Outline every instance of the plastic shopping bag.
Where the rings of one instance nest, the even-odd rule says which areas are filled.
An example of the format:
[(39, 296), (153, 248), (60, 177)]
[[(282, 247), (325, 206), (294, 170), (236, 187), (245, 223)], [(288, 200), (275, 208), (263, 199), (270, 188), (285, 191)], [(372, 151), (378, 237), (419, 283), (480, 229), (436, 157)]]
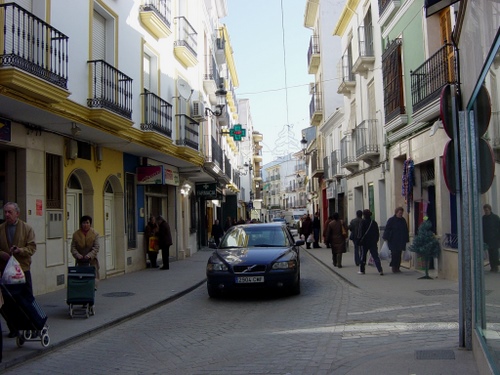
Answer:
[(158, 237), (153, 236), (149, 238), (149, 242), (148, 251), (153, 252), (158, 252), (159, 250), (159, 241)]
[(384, 242), (381, 249), (379, 253), (379, 256), (381, 260), (388, 260), (390, 257), (390, 249), (389, 249), (387, 241), (384, 241)]
[(11, 256), (8, 261), (4, 271), (2, 275), (2, 282), (5, 284), (21, 284), (26, 282), (25, 275), (21, 268), (20, 264), (14, 256)]
[(313, 234), (310, 234), (307, 239), (308, 244), (309, 243), (313, 243), (314, 242), (314, 238)]

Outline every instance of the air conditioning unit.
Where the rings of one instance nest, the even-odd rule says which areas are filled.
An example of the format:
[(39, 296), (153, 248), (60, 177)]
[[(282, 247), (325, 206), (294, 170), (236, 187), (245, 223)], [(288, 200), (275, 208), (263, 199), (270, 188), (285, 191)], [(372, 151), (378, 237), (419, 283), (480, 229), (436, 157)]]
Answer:
[(194, 101), (193, 100), (192, 106), (191, 117), (196, 120), (204, 120), (205, 118), (205, 106), (203, 102), (198, 100)]

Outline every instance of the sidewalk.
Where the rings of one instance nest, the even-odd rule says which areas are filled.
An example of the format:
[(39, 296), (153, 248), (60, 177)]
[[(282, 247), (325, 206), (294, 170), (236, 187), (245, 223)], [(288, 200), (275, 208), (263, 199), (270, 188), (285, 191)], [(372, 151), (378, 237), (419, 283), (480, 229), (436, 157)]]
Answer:
[(210, 255), (210, 251), (198, 251), (190, 257), (180, 261), (170, 262), (170, 270), (148, 269), (122, 275), (100, 281), (98, 291), (96, 292), (95, 315), (88, 318), (82, 317), (70, 318), (68, 306), (66, 302), (66, 289), (42, 295), (35, 298), (48, 317), (50, 343), (48, 347), (43, 348), (40, 341), (25, 342), (21, 348), (16, 347), (16, 339), (7, 338), (8, 328), (1, 317), (3, 336), (3, 360), (0, 364), (0, 371), (72, 342), (115, 324), (155, 308), (187, 293), (204, 283), (206, 264)]
[[(171, 262), (170, 270), (148, 269), (100, 281), (96, 296), (95, 315), (88, 318), (82, 317), (69, 318), (65, 289), (35, 297), (48, 316), (50, 344), (46, 349), (39, 342), (26, 342), (20, 349), (16, 345), (16, 340), (7, 338), (8, 329), (2, 318), (3, 342), (3, 361), (0, 365), (0, 371), (87, 336), (159, 306), (179, 297), (204, 284), (206, 263), (211, 251), (204, 249), (181, 261)], [(357, 275), (357, 268), (354, 264), (352, 252), (345, 254), (343, 260), (343, 268), (333, 268), (330, 249), (308, 249), (302, 248), (302, 256), (307, 257), (306, 252), (325, 265), (350, 284), (368, 291), (375, 281), (379, 289), (383, 289), (395, 296), (407, 296), (413, 294), (422, 298), (418, 291), (424, 289), (449, 290), (458, 291), (458, 283), (440, 279), (426, 280), (416, 280), (424, 273), (414, 270), (403, 270), (402, 274), (392, 275), (386, 261), (382, 261), (386, 275), (380, 276), (374, 267), (367, 266), (366, 275)], [(422, 366), (426, 366), (423, 371), (413, 371), (419, 375), (458, 373), (478, 374), (471, 352), (451, 348), (455, 354), (455, 360), (442, 360), (422, 361), (416, 360), (413, 350), (399, 359), (401, 363), (394, 363), (394, 358), (380, 357), (366, 360), (363, 364), (349, 371), (349, 375), (364, 374), (368, 372), (380, 374), (396, 374), (407, 373), (404, 369), (418, 369)], [(399, 370), (392, 373), (388, 365)]]

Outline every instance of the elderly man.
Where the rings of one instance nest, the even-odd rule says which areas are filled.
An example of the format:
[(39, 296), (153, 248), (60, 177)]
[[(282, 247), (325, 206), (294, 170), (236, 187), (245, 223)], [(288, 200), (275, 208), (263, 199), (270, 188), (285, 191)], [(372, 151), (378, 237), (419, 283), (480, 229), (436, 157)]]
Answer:
[[(12, 255), (17, 259), (25, 275), (26, 283), (31, 293), (33, 293), (32, 284), (32, 280), (30, 270), (32, 259), (31, 259), (36, 250), (35, 236), (34, 229), (25, 222), (19, 219), (20, 211), (18, 204), (13, 202), (9, 202), (5, 204), (3, 209), (5, 222), (0, 225), (0, 258), (5, 261)], [(10, 330), (9, 337), (17, 337), (18, 332), (9, 326)]]

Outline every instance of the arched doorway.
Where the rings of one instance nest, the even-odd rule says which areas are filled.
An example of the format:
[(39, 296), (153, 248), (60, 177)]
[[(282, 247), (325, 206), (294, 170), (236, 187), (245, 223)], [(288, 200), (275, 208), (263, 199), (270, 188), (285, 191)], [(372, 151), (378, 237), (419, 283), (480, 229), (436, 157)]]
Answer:
[(101, 269), (105, 268), (107, 275), (124, 272), (126, 265), (132, 261), (126, 258), (127, 246), (125, 229), (124, 193), (122, 185), (119, 179), (115, 176), (111, 174), (106, 180), (103, 187), (103, 218), (104, 226), (102, 236), (103, 249), (101, 250), (105, 259), (105, 266), (101, 263)]
[(71, 241), (73, 233), (79, 228), (79, 220), (82, 215), (89, 215), (93, 218), (93, 207), (92, 200), (94, 190), (90, 179), (87, 173), (83, 170), (77, 169), (69, 176), (66, 185), (66, 237), (67, 259), (67, 265), (70, 266), (74, 265), (74, 259), (71, 253)]

